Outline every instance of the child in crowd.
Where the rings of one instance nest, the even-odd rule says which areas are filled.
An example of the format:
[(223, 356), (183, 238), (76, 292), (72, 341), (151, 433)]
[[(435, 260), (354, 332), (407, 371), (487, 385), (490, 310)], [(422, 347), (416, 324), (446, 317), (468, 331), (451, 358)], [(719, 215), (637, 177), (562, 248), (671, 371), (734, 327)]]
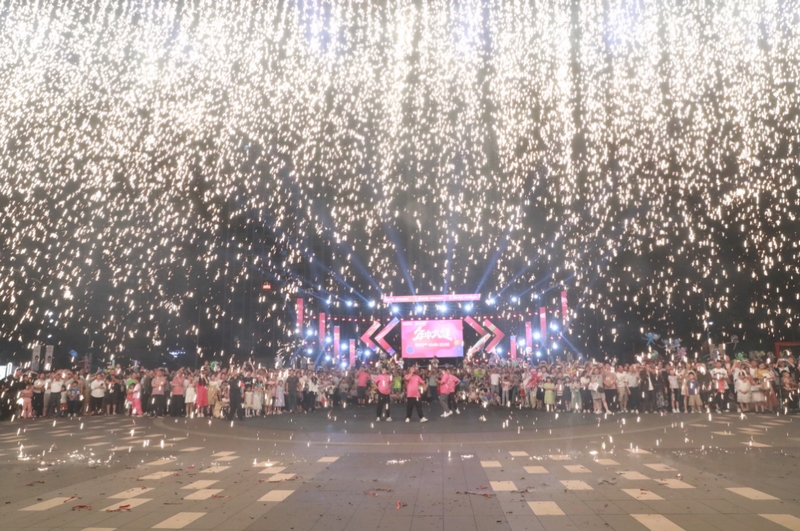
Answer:
[(285, 389), (283, 380), (278, 380), (277, 384), (275, 387), (275, 391), (272, 410), (274, 414), (281, 414), (283, 408), (285, 404)]
[(688, 395), (688, 399), (686, 412), (698, 413), (702, 413), (702, 401), (700, 395), (700, 386), (697, 380), (694, 372), (689, 372), (686, 384), (686, 388)]
[(68, 409), (67, 413), (70, 418), (76, 417), (80, 414), (82, 397), (78, 382), (73, 380), (68, 391)]
[(66, 385), (62, 385), (60, 396), (59, 405), (59, 409), (58, 416), (62, 417), (66, 415), (68, 410), (68, 392)]
[(142, 386), (138, 378), (134, 378), (134, 381), (131, 385), (133, 386), (132, 399), (131, 397), (132, 403), (131, 414), (134, 416), (140, 417), (143, 415), (143, 411), (141, 401), (142, 390)]
[(552, 379), (549, 375), (545, 381), (543, 385), (544, 395), (544, 404), (548, 412), (554, 411), (555, 407), (555, 385), (552, 380)]
[(578, 376), (574, 379), (567, 378), (567, 387), (570, 393), (570, 400), (571, 410), (575, 412), (580, 412), (582, 409), (581, 385)]
[(128, 385), (126, 392), (125, 409), (126, 407), (126, 415), (131, 416), (133, 415), (133, 393), (135, 385), (132, 383)]
[(25, 388), (19, 392), (19, 396), (22, 401), (22, 407), (21, 418), (33, 418), (32, 400), (33, 396), (33, 388), (31, 384), (28, 384)]
[(245, 386), (244, 396), (244, 400), (243, 404), (245, 411), (245, 417), (249, 418), (253, 417), (253, 394), (252, 385), (249, 384)]

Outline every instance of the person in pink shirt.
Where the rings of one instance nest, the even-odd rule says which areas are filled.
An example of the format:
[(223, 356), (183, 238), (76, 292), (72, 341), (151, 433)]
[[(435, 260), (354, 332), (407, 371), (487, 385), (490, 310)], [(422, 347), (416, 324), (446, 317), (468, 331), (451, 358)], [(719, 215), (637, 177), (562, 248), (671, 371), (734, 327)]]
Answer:
[(359, 406), (364, 406), (366, 403), (366, 396), (367, 384), (369, 380), (370, 376), (368, 372), (362, 367), (358, 371), (356, 375), (357, 388), (357, 392), (358, 402)]
[(457, 377), (448, 369), (446, 372), (448, 382), (447, 387), (448, 394), (447, 395), (447, 404), (451, 415), (454, 410), (456, 414), (460, 414), (456, 401), (456, 391), (457, 387), (462, 381)]
[(446, 368), (442, 368), (440, 377), (437, 379), (439, 396), (438, 395), (439, 402), (443, 410), (443, 414), (441, 416), (445, 418), (451, 415), (452, 413), (448, 403), (448, 399), (450, 391), (449, 385), (450, 383), (448, 371)]
[(185, 402), (184, 391), (185, 379), (182, 370), (177, 370), (171, 381), (171, 395), (169, 405), (170, 403), (170, 416), (175, 417), (180, 417), (185, 415)]
[(404, 378), (406, 385), (407, 411), (405, 422), (410, 422), (413, 410), (415, 407), (420, 418), (420, 422), (426, 422), (429, 420), (424, 416), (421, 404), (419, 401), (421, 394), (421, 389), (424, 389), (424, 382), (416, 372), (416, 367), (410, 367)]
[(163, 416), (166, 412), (166, 402), (165, 393), (167, 381), (162, 368), (158, 370), (152, 381), (151, 403), (149, 410), (153, 416)]
[(388, 373), (387, 367), (383, 367), (380, 373), (372, 378), (373, 382), (376, 384), (378, 392), (377, 415), (376, 421), (380, 422), (384, 417), (387, 422), (391, 422), (390, 401), (392, 382), (392, 378)]
[(140, 416), (143, 414), (141, 402), (141, 397), (142, 387), (139, 379), (135, 377), (134, 380), (132, 392), (132, 401), (131, 416)]

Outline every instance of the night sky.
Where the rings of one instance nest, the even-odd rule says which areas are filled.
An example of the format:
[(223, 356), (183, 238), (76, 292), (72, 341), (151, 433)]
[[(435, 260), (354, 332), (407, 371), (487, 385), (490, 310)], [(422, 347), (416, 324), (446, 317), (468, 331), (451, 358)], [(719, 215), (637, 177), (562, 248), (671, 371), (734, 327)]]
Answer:
[[(740, 342), (736, 350), (771, 349), (775, 340), (800, 340), (800, 186), (800, 10), (791, 1), (473, 1), (61, 2), (55, 5), (8, 0), (0, 8), (0, 358), (27, 355), (34, 342), (55, 344), (60, 352), (149, 359), (174, 348), (211, 356), (264, 357), (303, 345), (296, 328), (295, 299), (306, 298), (305, 326), (315, 331), (318, 312), (331, 314), (347, 341), (375, 318), (387, 323), (392, 309), (380, 303), (382, 295), (481, 293), (483, 301), (472, 308), (401, 305), (396, 312), (407, 318), (474, 315), (492, 318), (506, 333), (524, 337), (524, 321), (538, 325), (538, 307), (547, 307), (557, 353), (568, 351), (627, 359), (644, 352), (647, 332), (681, 341), (692, 355), (707, 343)], [(569, 316), (561, 316), (560, 291), (568, 291)]]

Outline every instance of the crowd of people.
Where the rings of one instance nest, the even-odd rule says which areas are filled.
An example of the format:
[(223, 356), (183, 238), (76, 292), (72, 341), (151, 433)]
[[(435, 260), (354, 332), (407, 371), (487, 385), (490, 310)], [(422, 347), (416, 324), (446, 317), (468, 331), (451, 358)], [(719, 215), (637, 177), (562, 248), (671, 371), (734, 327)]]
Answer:
[(466, 361), (458, 367), (440, 367), (435, 359), (427, 366), (403, 367), (403, 360), (388, 359), (356, 368), (282, 369), (259, 368), (249, 363), (224, 368), (215, 364), (177, 370), (110, 367), (94, 372), (67, 369), (42, 372), (19, 369), (0, 383), (0, 415), (7, 419), (22, 419), (108, 415), (234, 418), (241, 419), (287, 413), (309, 413), (319, 408), (376, 407), (376, 421), (391, 421), (391, 403), (406, 403), (405, 421), (410, 423), (414, 410), (422, 423), (428, 420), (423, 411), (423, 404), (443, 418), (459, 413), (471, 403), (487, 407), (508, 407), (593, 414), (674, 412), (693, 413), (730, 411), (791, 413), (798, 411), (798, 367), (795, 358), (788, 354), (777, 359), (733, 360), (726, 357), (708, 364), (694, 361), (643, 360), (628, 364), (590, 361), (547, 361), (512, 363), (498, 361)]

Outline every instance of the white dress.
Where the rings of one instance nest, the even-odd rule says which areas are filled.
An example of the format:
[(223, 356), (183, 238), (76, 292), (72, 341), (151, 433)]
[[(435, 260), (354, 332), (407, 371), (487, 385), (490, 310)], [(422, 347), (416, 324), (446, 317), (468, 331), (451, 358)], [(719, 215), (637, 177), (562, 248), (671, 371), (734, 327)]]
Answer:
[(737, 402), (745, 404), (751, 402), (751, 384), (746, 380), (742, 380), (738, 379), (735, 384), (735, 388), (737, 396)]
[(184, 393), (185, 395), (185, 403), (192, 404), (196, 402), (196, 390), (195, 385), (193, 380), (187, 380), (187, 381)]
[(252, 406), (255, 411), (259, 412), (263, 409), (264, 395), (264, 391), (262, 387), (256, 386), (253, 391), (253, 406)]

